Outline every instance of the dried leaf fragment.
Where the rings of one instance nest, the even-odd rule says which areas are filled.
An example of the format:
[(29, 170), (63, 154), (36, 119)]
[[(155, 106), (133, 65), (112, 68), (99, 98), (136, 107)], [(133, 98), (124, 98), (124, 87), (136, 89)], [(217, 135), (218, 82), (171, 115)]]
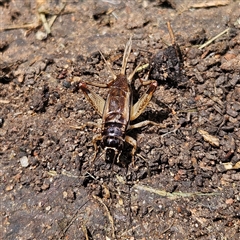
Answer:
[(206, 8), (213, 7), (222, 6), (230, 4), (230, 0), (209, 0), (207, 1), (197, 1), (195, 4), (195, 2), (190, 5), (191, 8)]
[(229, 162), (224, 163), (222, 164), (226, 170), (239, 169), (240, 169), (240, 161), (238, 161), (234, 166), (233, 163)]
[(219, 147), (219, 139), (217, 137), (210, 135), (207, 131), (200, 129), (198, 129), (198, 133), (203, 137), (205, 141), (209, 142), (212, 146)]

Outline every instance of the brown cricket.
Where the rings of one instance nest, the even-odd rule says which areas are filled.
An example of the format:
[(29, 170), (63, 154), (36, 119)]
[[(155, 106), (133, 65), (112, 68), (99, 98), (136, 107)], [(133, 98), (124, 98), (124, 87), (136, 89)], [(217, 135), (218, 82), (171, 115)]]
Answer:
[[(136, 140), (126, 134), (128, 130), (145, 126), (149, 124), (160, 125), (160, 124), (147, 120), (133, 125), (129, 123), (136, 119), (144, 110), (150, 101), (157, 86), (157, 82), (153, 80), (141, 81), (143, 85), (149, 85), (148, 89), (133, 106), (131, 84), (133, 77), (139, 66), (135, 68), (133, 72), (130, 76), (126, 76), (125, 72), (127, 63), (131, 50), (132, 40), (130, 38), (126, 45), (122, 62), (121, 70), (119, 75), (116, 75), (111, 71), (113, 75), (113, 80), (106, 84), (92, 83), (94, 82), (88, 83), (80, 82), (80, 87), (85, 96), (102, 118), (101, 133), (93, 137), (93, 143), (95, 150), (95, 159), (97, 155), (99, 143), (102, 148), (106, 151), (106, 156), (109, 156), (111, 161), (114, 161), (117, 156), (117, 161), (124, 147), (125, 141), (133, 146), (132, 153), (132, 161), (134, 161), (134, 156), (137, 148), (137, 144)], [(110, 88), (106, 100), (105, 100), (87, 87), (87, 84), (99, 87)], [(102, 54), (103, 59), (107, 63), (105, 59)]]

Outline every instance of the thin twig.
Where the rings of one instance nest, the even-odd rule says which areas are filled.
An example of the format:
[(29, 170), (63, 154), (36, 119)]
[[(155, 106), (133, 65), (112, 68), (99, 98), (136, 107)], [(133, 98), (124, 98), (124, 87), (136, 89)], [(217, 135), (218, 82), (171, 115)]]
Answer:
[(170, 227), (168, 227), (163, 231), (162, 231), (160, 235), (161, 235), (165, 233), (169, 230), (170, 230), (174, 223), (174, 221), (168, 226)]
[(210, 193), (192, 192), (193, 193), (175, 192), (171, 193), (164, 190), (161, 190), (153, 188), (148, 186), (137, 184), (133, 187), (143, 191), (146, 191), (157, 194), (157, 195), (169, 198), (170, 199), (175, 199), (181, 197), (185, 197), (202, 196), (207, 196), (218, 195), (221, 193), (212, 192), (214, 193)]
[(202, 49), (207, 46), (209, 45), (218, 38), (225, 34), (226, 33), (231, 29), (229, 28), (225, 29), (225, 30), (214, 37), (199, 47), (198, 49)]
[(76, 219), (78, 215), (79, 210), (85, 206), (89, 201), (88, 199), (87, 201), (80, 206), (76, 211), (71, 220), (68, 224), (63, 230), (59, 238), (57, 239), (61, 240), (62, 238), (69, 228), (73, 223)]
[(48, 22), (50, 28), (51, 28), (57, 17), (62, 13), (66, 6), (66, 3), (64, 3), (62, 7), (56, 15), (55, 14), (51, 20), (49, 20), (49, 24)]
[[(230, 31), (231, 28), (229, 28), (225, 29), (225, 30), (214, 37), (199, 47), (199, 49), (201, 49), (207, 46), (213, 42), (215, 40), (229, 31)], [(239, 18), (234, 22), (234, 26), (236, 26), (240, 24), (240, 18)]]
[(93, 195), (93, 198), (100, 202), (104, 207), (107, 213), (108, 218), (111, 226), (112, 228), (112, 238), (115, 239), (115, 233), (114, 222), (113, 218), (110, 213), (110, 212), (107, 207), (104, 203), (101, 198), (100, 198), (95, 195)]
[(88, 231), (85, 225), (81, 225), (83, 226), (81, 227), (83, 232), (84, 232), (85, 236), (85, 240), (89, 240), (88, 233)]
[(175, 43), (175, 36), (174, 36), (172, 28), (170, 22), (167, 22), (167, 25), (168, 29), (172, 44), (173, 46)]

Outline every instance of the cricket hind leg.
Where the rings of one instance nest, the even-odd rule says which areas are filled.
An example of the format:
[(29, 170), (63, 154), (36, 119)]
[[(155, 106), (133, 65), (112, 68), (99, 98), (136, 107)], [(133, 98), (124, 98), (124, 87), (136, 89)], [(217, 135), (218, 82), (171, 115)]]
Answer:
[(105, 101), (102, 97), (95, 93), (91, 90), (88, 88), (86, 83), (80, 82), (79, 86), (82, 91), (84, 94), (86, 98), (91, 104), (93, 106), (100, 116), (102, 116), (104, 109)]
[(147, 90), (133, 106), (131, 110), (130, 121), (132, 121), (136, 119), (136, 118), (140, 116), (145, 109), (149, 103), (151, 99), (153, 94), (155, 91), (157, 87), (157, 82), (153, 80), (149, 80), (143, 85), (150, 85), (148, 89)]

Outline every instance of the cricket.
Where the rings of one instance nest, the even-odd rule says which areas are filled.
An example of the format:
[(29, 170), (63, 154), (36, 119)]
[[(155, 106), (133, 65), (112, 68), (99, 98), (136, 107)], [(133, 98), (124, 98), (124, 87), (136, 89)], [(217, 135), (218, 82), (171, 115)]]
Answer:
[[(100, 125), (101, 133), (94, 136), (92, 141), (94, 146), (95, 152), (94, 161), (98, 153), (100, 146), (105, 152), (107, 159), (113, 162), (117, 159), (119, 162), (119, 158), (126, 142), (132, 146), (131, 156), (132, 154), (132, 161), (134, 164), (134, 158), (137, 148), (137, 141), (127, 134), (131, 129), (143, 127), (150, 124), (156, 125), (160, 125), (160, 124), (147, 120), (131, 125), (131, 121), (137, 119), (145, 109), (149, 103), (157, 87), (157, 82), (154, 80), (140, 80), (142, 85), (148, 85), (148, 89), (144, 92), (137, 102), (133, 105), (133, 98), (131, 86), (132, 80), (140, 64), (139, 64), (129, 76), (126, 76), (126, 68), (132, 45), (132, 38), (130, 38), (125, 47), (120, 74), (115, 75), (108, 64), (102, 53), (100, 52), (104, 60), (113, 76), (113, 80), (105, 84), (93, 82), (88, 83), (86, 82), (80, 82), (79, 87), (84, 94), (86, 99), (90, 102), (102, 119), (101, 127)], [(89, 85), (109, 89), (106, 100), (87, 87)]]

